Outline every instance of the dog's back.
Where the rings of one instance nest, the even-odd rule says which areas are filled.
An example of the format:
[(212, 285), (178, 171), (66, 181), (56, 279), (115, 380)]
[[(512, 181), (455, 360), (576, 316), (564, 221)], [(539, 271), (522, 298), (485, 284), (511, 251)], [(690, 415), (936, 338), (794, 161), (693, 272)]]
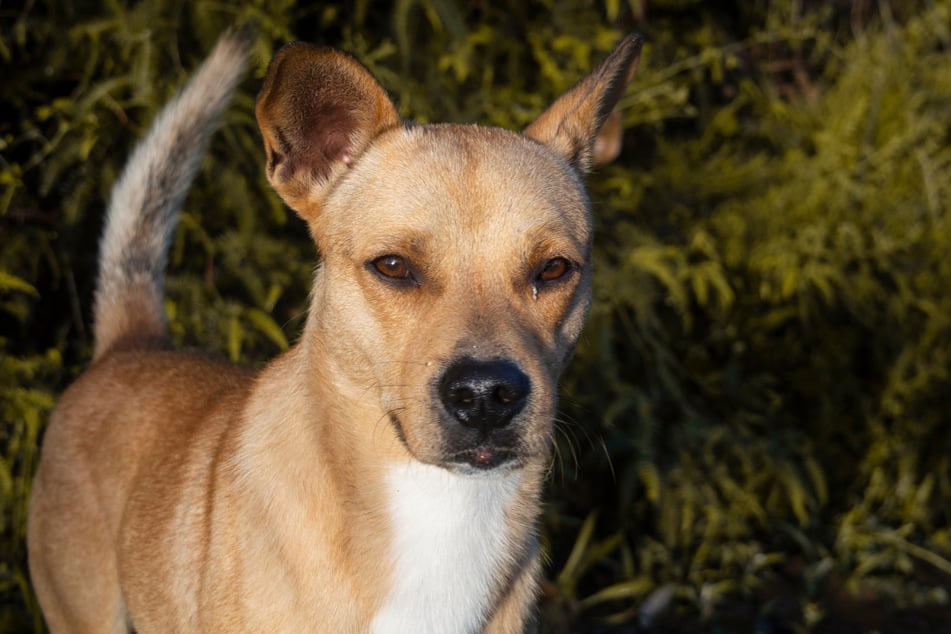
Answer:
[[(123, 510), (137, 479), (157, 479), (175, 471), (175, 465), (155, 462), (152, 456), (179, 455), (184, 460), (190, 445), (215, 442), (226, 416), (200, 418), (209, 422), (195, 429), (189, 412), (218, 408), (235, 410), (246, 393), (250, 372), (201, 353), (167, 351), (163, 293), (166, 252), (182, 202), (212, 133), (243, 71), (247, 50), (246, 38), (239, 34), (224, 37), (184, 90), (159, 114), (147, 138), (139, 145), (113, 191), (100, 250), (100, 269), (94, 313), (95, 352), (93, 364), (62, 396), (45, 435), (43, 458), (34, 483), (28, 537), (31, 576), (49, 625), (55, 631), (127, 631), (128, 622), (119, 581), (119, 563), (115, 540), (120, 533)], [(156, 451), (157, 444), (175, 442), (182, 452)]]

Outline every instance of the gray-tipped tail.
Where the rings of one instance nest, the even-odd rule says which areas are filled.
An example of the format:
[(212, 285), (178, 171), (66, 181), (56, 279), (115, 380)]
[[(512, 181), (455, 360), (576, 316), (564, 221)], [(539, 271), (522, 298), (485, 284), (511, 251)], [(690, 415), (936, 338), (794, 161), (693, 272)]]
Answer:
[(247, 33), (236, 32), (223, 35), (213, 51), (180, 93), (157, 117), (144, 141), (138, 145), (113, 189), (100, 249), (100, 270), (95, 299), (95, 359), (120, 342), (146, 341), (164, 336), (166, 327), (163, 303), (164, 273), (168, 248), (178, 217), (179, 209), (197, 170), (209, 138), (228, 103), (243, 72), (249, 47)]

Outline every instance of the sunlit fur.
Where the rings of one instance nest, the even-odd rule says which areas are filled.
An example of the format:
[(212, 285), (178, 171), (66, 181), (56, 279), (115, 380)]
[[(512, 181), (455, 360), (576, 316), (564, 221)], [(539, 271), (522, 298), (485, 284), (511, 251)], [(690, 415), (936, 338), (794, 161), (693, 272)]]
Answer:
[[(259, 371), (239, 367), (202, 352), (171, 350), (164, 329), (162, 268), (181, 202), (213, 127), (241, 73), (247, 44), (227, 35), (181, 94), (161, 114), (114, 189), (101, 248), (94, 362), (64, 394), (49, 425), (31, 504), (28, 541), (31, 575), (44, 613), (53, 632), (520, 632), (532, 629), (539, 574), (538, 516), (544, 475), (550, 463), (558, 379), (580, 334), (591, 300), (591, 215), (580, 172), (602, 152), (616, 153), (619, 136), (595, 145), (599, 129), (631, 76), (639, 41), (627, 38), (598, 70), (557, 101), (523, 134), (475, 126), (406, 124), (377, 82), (351, 57), (330, 49), (295, 44), (280, 51), (272, 63), (256, 106), (267, 156), (265, 169), (275, 190), (306, 220), (323, 258), (315, 276), (310, 311), (300, 341)], [(530, 390), (515, 417), (490, 431), (462, 426), (439, 397), (440, 378), (461, 359), (502, 360), (526, 377)], [(393, 254), (409, 264), (414, 277), (398, 282), (380, 275), (371, 262)], [(547, 261), (571, 261), (554, 281), (538, 281)]]

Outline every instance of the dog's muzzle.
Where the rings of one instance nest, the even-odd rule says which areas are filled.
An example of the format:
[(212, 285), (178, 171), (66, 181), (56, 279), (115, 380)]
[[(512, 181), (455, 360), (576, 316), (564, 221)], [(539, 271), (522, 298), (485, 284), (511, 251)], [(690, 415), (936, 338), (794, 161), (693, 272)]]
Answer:
[(504, 430), (526, 406), (531, 390), (530, 380), (515, 364), (506, 360), (481, 361), (466, 358), (454, 362), (444, 373), (438, 385), (438, 394), (444, 408), (463, 429), (451, 435), (456, 439), (454, 454), (472, 466), (481, 469), (490, 469), (514, 457), (514, 449), (510, 441), (518, 435)]

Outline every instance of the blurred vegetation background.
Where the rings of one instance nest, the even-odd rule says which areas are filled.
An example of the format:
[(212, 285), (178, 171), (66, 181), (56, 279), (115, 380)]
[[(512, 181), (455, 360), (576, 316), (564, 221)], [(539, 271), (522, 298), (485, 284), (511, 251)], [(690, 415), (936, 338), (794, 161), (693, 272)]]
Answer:
[(951, 208), (951, 3), (947, 0), (732, 0), (542, 0), (519, 2), (400, 0), (388, 2), (32, 0), (0, 7), (0, 631), (42, 630), (25, 567), (25, 512), (44, 424), (58, 395), (90, 359), (89, 322), (98, 238), (109, 187), (151, 119), (228, 26), (254, 21), (259, 29), (251, 72), (214, 143), (188, 201), (171, 252), (167, 307), (176, 342), (214, 348), (234, 360), (260, 365), (298, 336), (316, 254), (302, 224), (266, 185), (252, 103), (274, 48), (295, 38), (341, 46), (365, 62), (409, 118), (523, 127), (553, 99), (596, 65), (625, 31), (638, 30), (647, 38), (639, 73), (622, 105), (627, 132), (622, 157), (588, 179), (597, 213), (597, 305), (564, 385), (559, 439), (542, 526), (549, 564), (541, 608), (543, 632), (951, 632)]

